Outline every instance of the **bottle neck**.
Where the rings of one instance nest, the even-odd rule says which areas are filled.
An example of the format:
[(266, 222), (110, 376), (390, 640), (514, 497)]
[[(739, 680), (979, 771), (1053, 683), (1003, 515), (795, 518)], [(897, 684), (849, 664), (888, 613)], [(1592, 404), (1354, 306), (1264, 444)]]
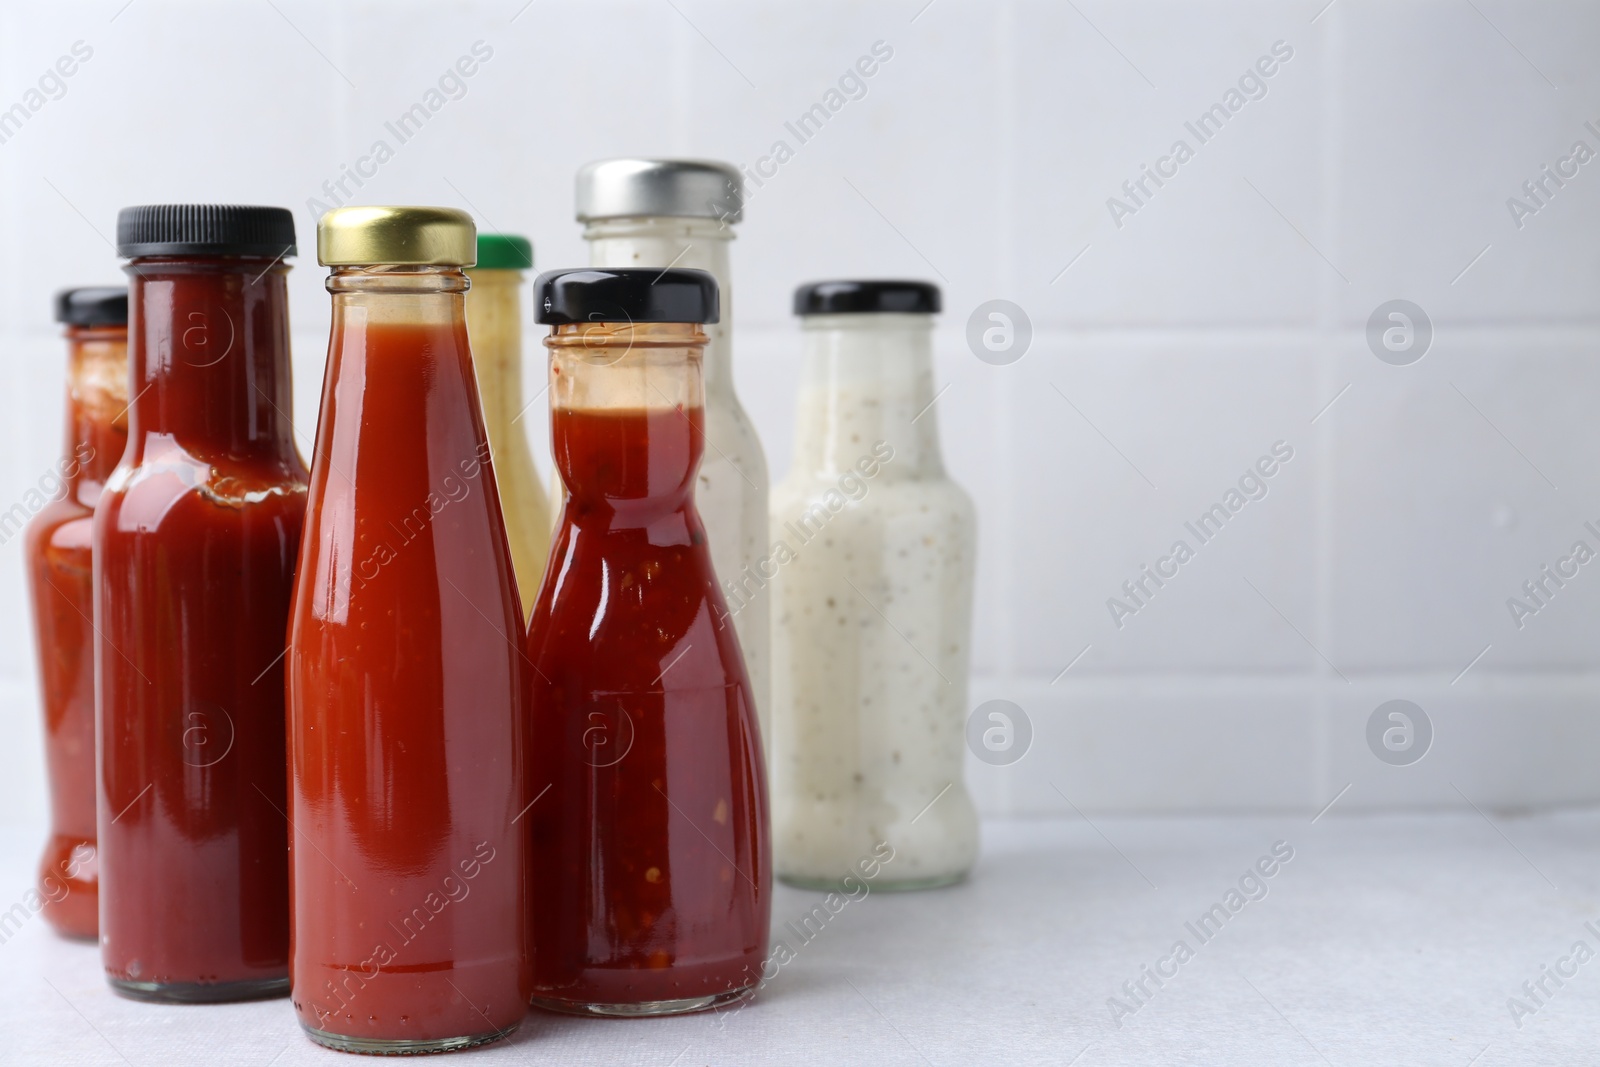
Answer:
[(703, 360), (703, 377), (707, 405), (736, 404), (732, 373), (731, 340), (733, 312), (729, 246), (735, 235), (732, 225), (714, 218), (672, 217), (640, 217), (590, 221), (583, 232), (589, 247), (591, 267), (679, 267), (705, 270), (714, 276), (719, 288), (720, 322), (704, 326), (707, 339)]
[(128, 332), (125, 326), (69, 327), (66, 334), (69, 348), (63, 474), (69, 493), (91, 504), (124, 453), (128, 437), (129, 407)]
[(482, 269), (469, 272), (471, 287), (466, 296), (468, 312), (466, 319), (485, 420), (492, 441), (511, 440), (516, 429), (513, 424), (523, 412), (521, 295), (523, 272), (510, 269)]
[(881, 442), (893, 449), (893, 460), (884, 464), (884, 478), (943, 477), (934, 398), (931, 350), (932, 316), (916, 314), (844, 314), (807, 316), (802, 319), (803, 371), (797, 418), (795, 456), (796, 469), (827, 477), (853, 468)]
[(129, 413), (129, 433), (139, 449), (151, 437), (171, 438), (189, 451), (286, 457), (294, 454), (286, 265), (263, 258), (150, 258), (133, 260), (126, 269), (130, 276), (130, 382), (133, 398)]
[(405, 360), (419, 360), (428, 365), (421, 378), (434, 381), (443, 376), (465, 375), (468, 382), (475, 380), (463, 298), (471, 283), (460, 267), (451, 266), (375, 266), (334, 268), (325, 284), (332, 297), (330, 375), (340, 382), (352, 384), (357, 391), (370, 390), (374, 383), (406, 370)]
[(669, 513), (684, 512), (692, 505), (694, 477), (704, 449), (704, 405), (700, 366), (705, 336), (697, 324), (597, 323), (557, 326), (547, 340), (551, 365), (552, 453), (569, 495), (566, 516), (583, 526), (593, 519), (612, 529), (649, 526)]

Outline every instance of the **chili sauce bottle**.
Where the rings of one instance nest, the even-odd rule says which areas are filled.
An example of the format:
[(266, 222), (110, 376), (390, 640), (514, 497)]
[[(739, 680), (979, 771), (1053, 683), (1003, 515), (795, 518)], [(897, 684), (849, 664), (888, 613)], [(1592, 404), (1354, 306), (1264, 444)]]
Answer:
[(475, 252), (475, 226), (465, 212), (436, 207), (345, 207), (324, 214), (318, 228), (318, 260), (329, 267), (333, 314), (310, 495), (290, 625), (289, 704), (293, 999), (301, 1027), (317, 1043), (350, 1052), (419, 1054), (492, 1042), (516, 1029), (528, 1005), (522, 756), (524, 629), (463, 309)]
[(123, 209), (117, 223), (118, 253), (130, 260), (130, 400), (127, 450), (96, 504), (94, 533), (101, 956), (112, 987), (123, 995), (146, 1000), (200, 1002), (280, 995), (288, 990), (288, 901), (284, 769), (283, 655), (293, 572), (306, 498), (307, 471), (293, 441), (286, 256), (296, 254), (292, 215), (283, 208), (210, 205), (158, 205)]
[(127, 288), (68, 289), (56, 299), (56, 319), (65, 324), (68, 345), (67, 398), (63, 458), (51, 475), (59, 493), (35, 515), (26, 528), (25, 551), (39, 669), (51, 811), (51, 835), (40, 863), (38, 891), (44, 916), (58, 932), (71, 937), (96, 938), (98, 931), (98, 859), (96, 845), (95, 733), (92, 541), (93, 509), (126, 446), (128, 402)]
[(479, 389), (521, 601), (525, 611), (530, 611), (548, 556), (551, 522), (550, 506), (535, 465), (523, 418), (528, 405), (523, 402), (522, 296), (523, 272), (533, 266), (533, 248), (525, 236), (480, 233), (477, 238), (477, 264), (467, 272), (471, 284), (466, 300), (468, 329)]
[(681, 267), (707, 270), (716, 278), (720, 293), (721, 321), (706, 324), (707, 341), (702, 362), (705, 445), (694, 496), (706, 527), (713, 564), (743, 650), (763, 734), (769, 725), (769, 589), (758, 564), (768, 553), (768, 473), (761, 442), (734, 389), (732, 361), (732, 298), (729, 249), (744, 206), (741, 171), (728, 163), (676, 159), (613, 159), (585, 165), (576, 175), (577, 218), (583, 225), (593, 267)]
[(930, 283), (894, 281), (832, 281), (800, 287), (793, 302), (802, 323), (804, 359), (792, 470), (773, 491), (772, 528), (785, 553), (773, 581), (774, 657), (773, 804), (780, 880), (804, 887), (831, 888), (871, 870), (874, 888), (925, 888), (960, 880), (974, 861), (978, 842), (976, 814), (963, 780), (975, 546), (975, 512), (968, 495), (945, 475), (939, 447), (931, 355), (932, 317), (940, 308), (940, 291)]
[(557, 524), (552, 558), (529, 625), (528, 654), (533, 666), (528, 779), (535, 1006), (600, 1016), (669, 1014), (710, 1008), (744, 996), (759, 980), (769, 932), (770, 880), (766, 791), (754, 701), (735, 629), (729, 624), (695, 497), (706, 415), (700, 371), (706, 324), (718, 321), (716, 281), (699, 270), (620, 268), (547, 272), (534, 284), (537, 320), (553, 327), (549, 338), (553, 452), (569, 494)]

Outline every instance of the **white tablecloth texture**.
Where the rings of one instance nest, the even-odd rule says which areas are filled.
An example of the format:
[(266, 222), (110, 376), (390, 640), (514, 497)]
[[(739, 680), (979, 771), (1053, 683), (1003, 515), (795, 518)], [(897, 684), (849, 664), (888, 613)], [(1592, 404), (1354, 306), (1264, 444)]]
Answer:
[[(962, 886), (916, 893), (875, 892), (846, 906), (803, 944), (787, 924), (808, 914), (823, 894), (778, 887), (772, 927), (796, 952), (749, 1006), (737, 1013), (648, 1020), (592, 1020), (532, 1012), (512, 1040), (455, 1056), (474, 1064), (629, 1065), (910, 1065), (1033, 1064), (1081, 1067), (1196, 1064), (1331, 1067), (1577, 1067), (1600, 1060), (1600, 811), (1570, 811), (1518, 817), (1493, 813), (1160, 818), (1099, 817), (986, 823), (980, 865)], [(35, 915), (0, 944), (0, 1064), (277, 1066), (341, 1061), (302, 1037), (287, 1000), (204, 1007), (152, 1006), (118, 998), (104, 984), (95, 947), (61, 940)], [(20, 899), (30, 883), (43, 832), (0, 829), (0, 908)], [(1262, 864), (1275, 847), (1293, 859)]]

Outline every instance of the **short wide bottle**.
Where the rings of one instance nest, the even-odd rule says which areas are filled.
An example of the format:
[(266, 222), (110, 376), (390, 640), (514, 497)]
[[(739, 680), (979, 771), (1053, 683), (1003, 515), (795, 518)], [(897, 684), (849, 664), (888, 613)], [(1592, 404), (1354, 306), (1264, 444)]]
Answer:
[(318, 224), (319, 261), (332, 267), (333, 319), (308, 510), (290, 624), (289, 703), (293, 1000), (302, 1028), (317, 1042), (346, 1052), (433, 1053), (480, 1044), (513, 1032), (527, 1007), (521, 765), (522, 619), (473, 371), (462, 301), (476, 236), (470, 216), (446, 208), (371, 208), (330, 210)]
[(529, 626), (528, 653), (535, 670), (530, 720), (528, 786), (535, 1004), (559, 1011), (609, 1015), (663, 1014), (704, 1009), (741, 997), (760, 980), (769, 929), (770, 868), (765, 785), (756, 709), (734, 629), (716, 579), (694, 496), (696, 468), (703, 448), (702, 323), (717, 321), (716, 283), (707, 272), (679, 269), (597, 269), (543, 274), (534, 288), (540, 321), (555, 326), (550, 337), (553, 452), (568, 491), (545, 579)]
[(964, 490), (945, 475), (939, 448), (931, 356), (932, 317), (941, 304), (938, 288), (922, 282), (840, 281), (805, 285), (795, 295), (795, 311), (802, 316), (805, 364), (798, 402), (794, 463), (772, 496), (772, 531), (781, 548), (774, 558), (774, 811), (781, 880), (805, 887), (833, 887), (871, 871), (874, 887), (912, 889), (946, 884), (963, 878), (977, 854), (977, 819), (963, 777), (975, 531), (974, 507)]

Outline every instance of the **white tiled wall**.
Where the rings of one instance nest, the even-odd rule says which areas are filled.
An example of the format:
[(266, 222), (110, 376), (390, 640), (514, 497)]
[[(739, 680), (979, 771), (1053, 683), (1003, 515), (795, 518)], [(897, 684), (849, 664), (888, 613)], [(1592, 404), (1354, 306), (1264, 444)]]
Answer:
[[(200, 3), (103, 0), (0, 8), (0, 107), (8, 106), (78, 40), (94, 55), (0, 150), (1, 502), (14, 501), (56, 457), (61, 346), (48, 312), (53, 290), (119, 278), (108, 238), (123, 204), (187, 200), (273, 203), (294, 207), (307, 254), (322, 184), (353, 163), (477, 41), (493, 51), (474, 76), (358, 193), (359, 202), (439, 202), (472, 209), (484, 227), (531, 234), (542, 268), (583, 261), (570, 184), (579, 163), (610, 155), (696, 155), (752, 164), (781, 138), (797, 151), (751, 198), (736, 251), (738, 385), (763, 434), (775, 477), (788, 467), (798, 343), (787, 300), (796, 283), (828, 276), (918, 276), (942, 282), (948, 306), (937, 341), (941, 426), (950, 469), (977, 497), (982, 518), (972, 703), (1005, 697), (1028, 711), (1036, 737), (1020, 763), (970, 770), (988, 813), (1206, 808), (1322, 808), (1397, 804), (1511, 806), (1600, 801), (1600, 574), (1589, 567), (1519, 631), (1504, 601), (1600, 520), (1600, 245), (1600, 161), (1588, 163), (1518, 228), (1505, 201), (1600, 127), (1600, 9), (1591, 4), (1440, 0), (764, 2), (713, 0)], [(44, 806), (19, 541), (0, 546), (0, 676), (10, 727), (0, 754), (0, 820), (37, 822)], [(1105, 603), (1280, 440), (1295, 454), (1229, 525), (1119, 630)], [(292, 281), (299, 425), (312, 433), (328, 317), (321, 270), (303, 253)], [(1377, 704), (1400, 696), (1425, 708), (1437, 735), (1422, 763), (1392, 768), (1367, 751), (1365, 721)], [(1396, 297), (1420, 303), (1437, 329), (1426, 358), (1402, 368), (1369, 352), (1363, 326), (1376, 305)], [(966, 316), (992, 297), (1023, 305), (1036, 333), (1020, 363), (990, 367), (965, 348)], [(819, 134), (801, 146), (785, 128), (880, 40), (893, 54)], [(1195, 153), (1117, 226), (1106, 201), (1183, 138)], [(1278, 46), (1271, 76), (1206, 144), (1185, 129)]]

